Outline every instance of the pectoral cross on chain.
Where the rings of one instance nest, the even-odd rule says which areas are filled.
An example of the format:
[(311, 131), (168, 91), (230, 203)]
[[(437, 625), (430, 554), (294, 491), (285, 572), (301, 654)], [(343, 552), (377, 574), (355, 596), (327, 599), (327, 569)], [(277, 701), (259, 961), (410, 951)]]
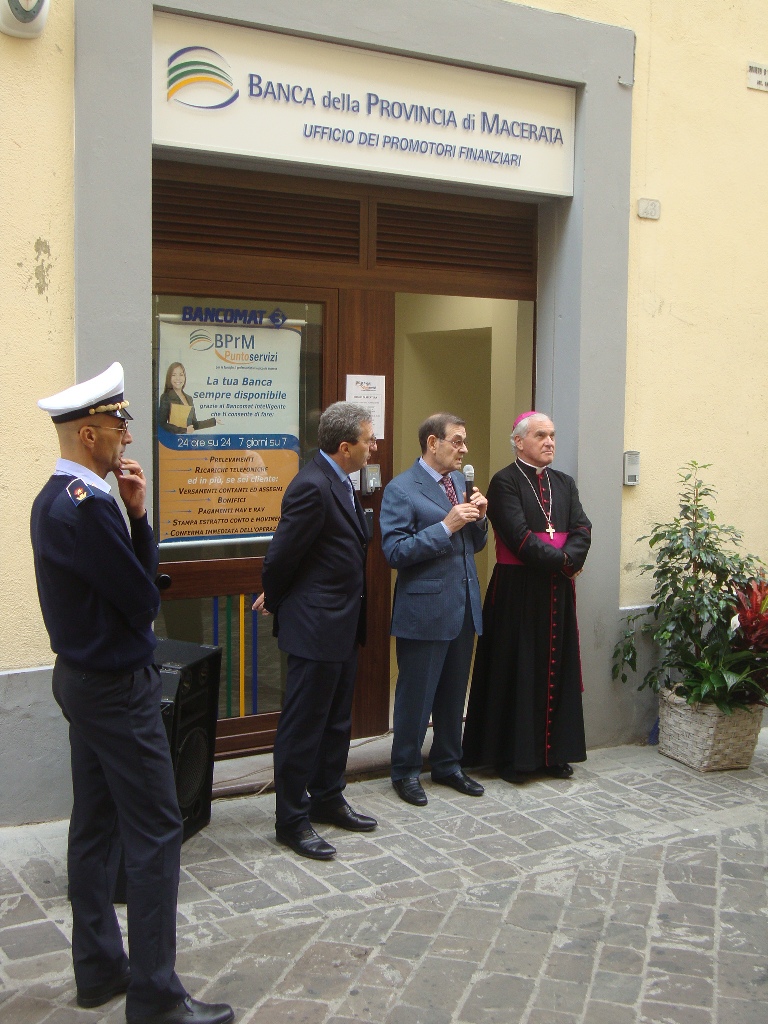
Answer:
[(553, 540), (556, 532), (551, 522), (552, 521), (548, 521), (548, 526), (547, 524), (546, 530), (551, 540)]

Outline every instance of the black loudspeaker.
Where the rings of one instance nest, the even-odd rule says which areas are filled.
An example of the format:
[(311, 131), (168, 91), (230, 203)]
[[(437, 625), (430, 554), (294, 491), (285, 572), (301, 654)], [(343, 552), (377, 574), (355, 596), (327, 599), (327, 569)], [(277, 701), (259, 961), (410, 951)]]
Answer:
[(162, 682), (161, 711), (166, 727), (174, 770), (178, 800), (183, 820), (183, 840), (198, 832), (210, 821), (216, 727), (217, 722), (222, 648), (168, 639), (159, 639), (155, 655)]
[[(161, 712), (171, 752), (179, 804), (183, 820), (183, 842), (210, 822), (214, 755), (222, 652), (222, 648), (159, 638), (155, 657), (162, 681)], [(122, 848), (118, 845), (119, 861), (116, 865), (116, 880), (113, 902), (120, 905), (126, 903), (126, 877)]]

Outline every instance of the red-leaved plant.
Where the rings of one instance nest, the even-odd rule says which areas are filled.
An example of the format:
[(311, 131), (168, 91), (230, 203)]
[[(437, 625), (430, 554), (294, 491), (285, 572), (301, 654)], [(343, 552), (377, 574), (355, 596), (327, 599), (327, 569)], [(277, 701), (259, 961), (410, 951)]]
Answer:
[(739, 591), (736, 596), (740, 632), (743, 639), (742, 645), (751, 649), (763, 651), (768, 651), (768, 581), (753, 581), (749, 585), (746, 591)]
[[(736, 611), (738, 615), (739, 627), (733, 638), (732, 644), (735, 649), (766, 653), (768, 649), (768, 580), (752, 580), (746, 590), (736, 592)], [(754, 668), (753, 678), (764, 690), (768, 690), (768, 666)], [(765, 697), (759, 703), (765, 703)]]

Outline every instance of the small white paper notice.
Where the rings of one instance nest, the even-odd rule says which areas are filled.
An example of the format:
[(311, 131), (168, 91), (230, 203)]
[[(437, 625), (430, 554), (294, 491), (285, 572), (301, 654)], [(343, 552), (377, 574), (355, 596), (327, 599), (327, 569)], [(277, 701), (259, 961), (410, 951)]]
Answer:
[(768, 65), (754, 62), (750, 62), (748, 66), (747, 79), (747, 88), (768, 91)]
[(374, 433), (378, 441), (385, 438), (385, 375), (348, 374), (346, 380), (346, 400), (366, 408), (370, 412)]

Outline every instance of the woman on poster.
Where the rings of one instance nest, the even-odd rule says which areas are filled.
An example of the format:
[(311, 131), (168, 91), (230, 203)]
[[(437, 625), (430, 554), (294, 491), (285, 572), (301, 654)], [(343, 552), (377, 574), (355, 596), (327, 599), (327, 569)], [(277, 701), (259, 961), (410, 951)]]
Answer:
[(192, 399), (184, 391), (186, 383), (186, 372), (182, 362), (172, 362), (168, 368), (163, 392), (160, 397), (158, 416), (158, 428), (175, 434), (190, 433), (216, 424), (215, 418), (198, 421)]

